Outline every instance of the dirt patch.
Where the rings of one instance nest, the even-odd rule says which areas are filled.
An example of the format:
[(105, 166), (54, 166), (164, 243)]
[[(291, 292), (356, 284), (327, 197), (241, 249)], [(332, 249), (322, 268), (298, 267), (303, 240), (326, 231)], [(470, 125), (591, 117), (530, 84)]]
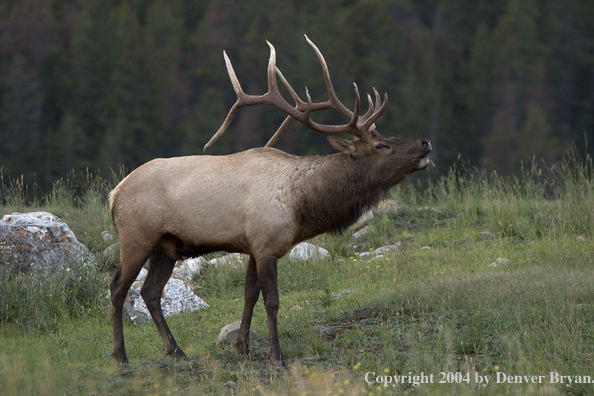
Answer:
[(331, 322), (321, 327), (322, 338), (326, 341), (333, 341), (341, 334), (356, 327), (360, 328), (381, 325), (383, 320), (395, 315), (386, 309), (370, 308), (361, 308), (353, 311), (347, 316), (336, 321)]

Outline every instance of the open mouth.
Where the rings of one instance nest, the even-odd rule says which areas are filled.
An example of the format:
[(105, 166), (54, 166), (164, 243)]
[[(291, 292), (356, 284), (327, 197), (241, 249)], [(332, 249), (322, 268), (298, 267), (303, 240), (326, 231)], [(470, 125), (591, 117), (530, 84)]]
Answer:
[(414, 160), (414, 165), (418, 171), (426, 168), (429, 164), (430, 163), (430, 159), (428, 157), (432, 149), (431, 145), (427, 140), (426, 148), (428, 149), (423, 154)]
[(414, 165), (418, 171), (426, 168), (429, 164), (430, 161), (428, 157), (422, 157), (424, 158), (419, 158), (414, 160)]

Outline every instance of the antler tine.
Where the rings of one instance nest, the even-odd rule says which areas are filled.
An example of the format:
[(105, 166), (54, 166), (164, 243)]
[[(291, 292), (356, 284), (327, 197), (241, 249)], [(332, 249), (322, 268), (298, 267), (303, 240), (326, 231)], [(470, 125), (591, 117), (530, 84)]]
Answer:
[(356, 101), (355, 105), (355, 109), (352, 115), (351, 119), (348, 126), (356, 128), (357, 122), (359, 118), (360, 108), (360, 96), (358, 88), (356, 84), (357, 83), (353, 83), (354, 87)]
[(324, 58), (321, 52), (315, 44), (305, 35), (304, 35), (307, 42), (312, 48), (316, 54), (321, 64), (323, 72), (325, 82), (326, 86), (329, 96), (329, 102), (334, 105), (334, 109), (347, 118), (351, 118), (353, 113), (345, 106), (341, 102), (336, 95), (333, 86), (330, 76), (328, 67)]
[(371, 96), (368, 92), (366, 95), (367, 95), (369, 106), (368, 111), (362, 116), (361, 117), (362, 120), (366, 120), (367, 119), (373, 114), (375, 110)]
[(237, 95), (237, 99), (235, 103), (232, 107), (227, 116), (225, 120), (219, 129), (215, 134), (204, 147), (203, 151), (206, 152), (220, 137), (224, 133), (231, 123), (237, 111), (243, 106), (242, 101), (246, 96), (242, 89), (226, 51), (223, 51), (224, 58), (228, 73), (234, 89)]
[(373, 90), (375, 94), (375, 100), (376, 98), (375, 104), (375, 108), (379, 108), (381, 104), (381, 98), (378, 92), (374, 86)]
[(270, 139), (265, 146), (266, 147), (272, 147), (279, 140), (282, 135), (288, 128), (294, 119), (292, 116), (288, 115), (275, 133)]
[(276, 51), (274, 46), (267, 40), (266, 41), (270, 49), (270, 54), (268, 67), (267, 71), (268, 89), (267, 94), (272, 94), (278, 92), (278, 87), (276, 77)]
[(363, 129), (365, 130), (369, 129), (382, 114), (386, 108), (387, 106), (388, 100), (388, 96), (386, 92), (384, 96), (384, 101), (382, 105), (363, 123)]
[[(275, 133), (266, 144), (265, 147), (271, 147), (279, 140), (282, 135), (288, 128), (294, 119), (291, 115), (288, 115), (280, 126)], [(283, 84), (289, 92), (289, 93), (296, 102), (296, 109), (306, 105), (298, 96), (286, 79), (283, 74), (278, 67), (275, 67), (275, 71), (278, 76), (281, 80)]]
[(298, 109), (307, 105), (304, 101), (301, 100), (292, 87), (288, 82), (278, 67), (275, 67), (275, 69), (276, 73), (287, 90), (296, 103), (296, 108), (299, 108)]

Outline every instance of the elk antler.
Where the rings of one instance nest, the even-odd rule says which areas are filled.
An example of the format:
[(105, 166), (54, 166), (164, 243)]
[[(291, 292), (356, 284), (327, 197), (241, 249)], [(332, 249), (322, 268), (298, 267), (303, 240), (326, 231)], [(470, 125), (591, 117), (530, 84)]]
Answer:
[[(306, 94), (307, 102), (302, 101), (276, 66), (276, 52), (274, 46), (267, 41), (270, 48), (270, 55), (267, 73), (268, 91), (263, 95), (248, 95), (244, 93), (238, 80), (231, 63), (225, 51), (223, 52), (228, 73), (237, 96), (237, 100), (230, 110), (221, 127), (204, 147), (204, 152), (218, 140), (228, 127), (239, 109), (243, 107), (264, 104), (269, 104), (283, 111), (288, 115), (284, 122), (266, 145), (268, 147), (272, 146), (280, 137), (295, 118), (313, 131), (332, 134), (341, 133), (350, 134), (359, 138), (365, 137), (369, 132), (371, 127), (381, 115), (387, 106), (388, 98), (386, 93), (382, 104), (378, 91), (374, 89), (376, 99), (375, 108), (369, 94), (367, 95), (369, 103), (369, 109), (365, 115), (360, 116), (360, 95), (357, 87), (354, 83), (355, 99), (355, 110), (351, 111), (339, 101), (335, 93), (324, 57), (314, 43), (305, 35), (306, 40), (315, 51), (322, 66), (325, 81), (329, 97), (326, 102), (313, 103), (306, 87)], [(348, 124), (340, 125), (329, 125), (316, 123), (309, 117), (312, 111), (326, 110), (333, 109), (350, 120)], [(295, 107), (291, 106), (283, 97), (278, 89), (277, 74), (296, 103)]]

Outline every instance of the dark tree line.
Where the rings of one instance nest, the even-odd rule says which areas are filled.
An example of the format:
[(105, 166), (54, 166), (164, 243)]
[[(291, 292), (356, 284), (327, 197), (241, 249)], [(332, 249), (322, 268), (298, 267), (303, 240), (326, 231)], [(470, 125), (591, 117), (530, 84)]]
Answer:
[[(377, 125), (383, 134), (431, 139), (435, 148), (432, 158), (443, 171), (461, 154), (470, 163), (507, 174), (515, 172), (521, 160), (534, 156), (553, 163), (573, 142), (579, 146), (594, 135), (594, 1), (514, 0), (500, 1), (474, 0), (302, 0), (298, 1), (172, 0), (5, 0), (0, 3), (0, 166), (4, 175), (34, 177), (42, 187), (74, 170), (133, 168), (155, 157), (197, 154), (221, 124), (235, 97), (223, 63), (222, 50), (227, 50), (246, 93), (261, 94), (266, 91), (267, 39), (277, 47), (278, 65), (302, 98), (307, 84), (315, 102), (327, 99), (318, 60), (303, 38), (305, 32), (325, 54), (337, 92), (344, 103), (353, 103), (352, 81), (364, 92), (376, 87), (389, 93), (390, 104)], [(285, 117), (273, 108), (242, 109), (228, 132), (211, 150), (213, 154), (227, 153), (263, 145)], [(294, 125), (276, 146), (296, 154), (322, 154), (332, 151), (323, 137)], [(320, 122), (343, 122), (334, 114), (315, 114)]]

